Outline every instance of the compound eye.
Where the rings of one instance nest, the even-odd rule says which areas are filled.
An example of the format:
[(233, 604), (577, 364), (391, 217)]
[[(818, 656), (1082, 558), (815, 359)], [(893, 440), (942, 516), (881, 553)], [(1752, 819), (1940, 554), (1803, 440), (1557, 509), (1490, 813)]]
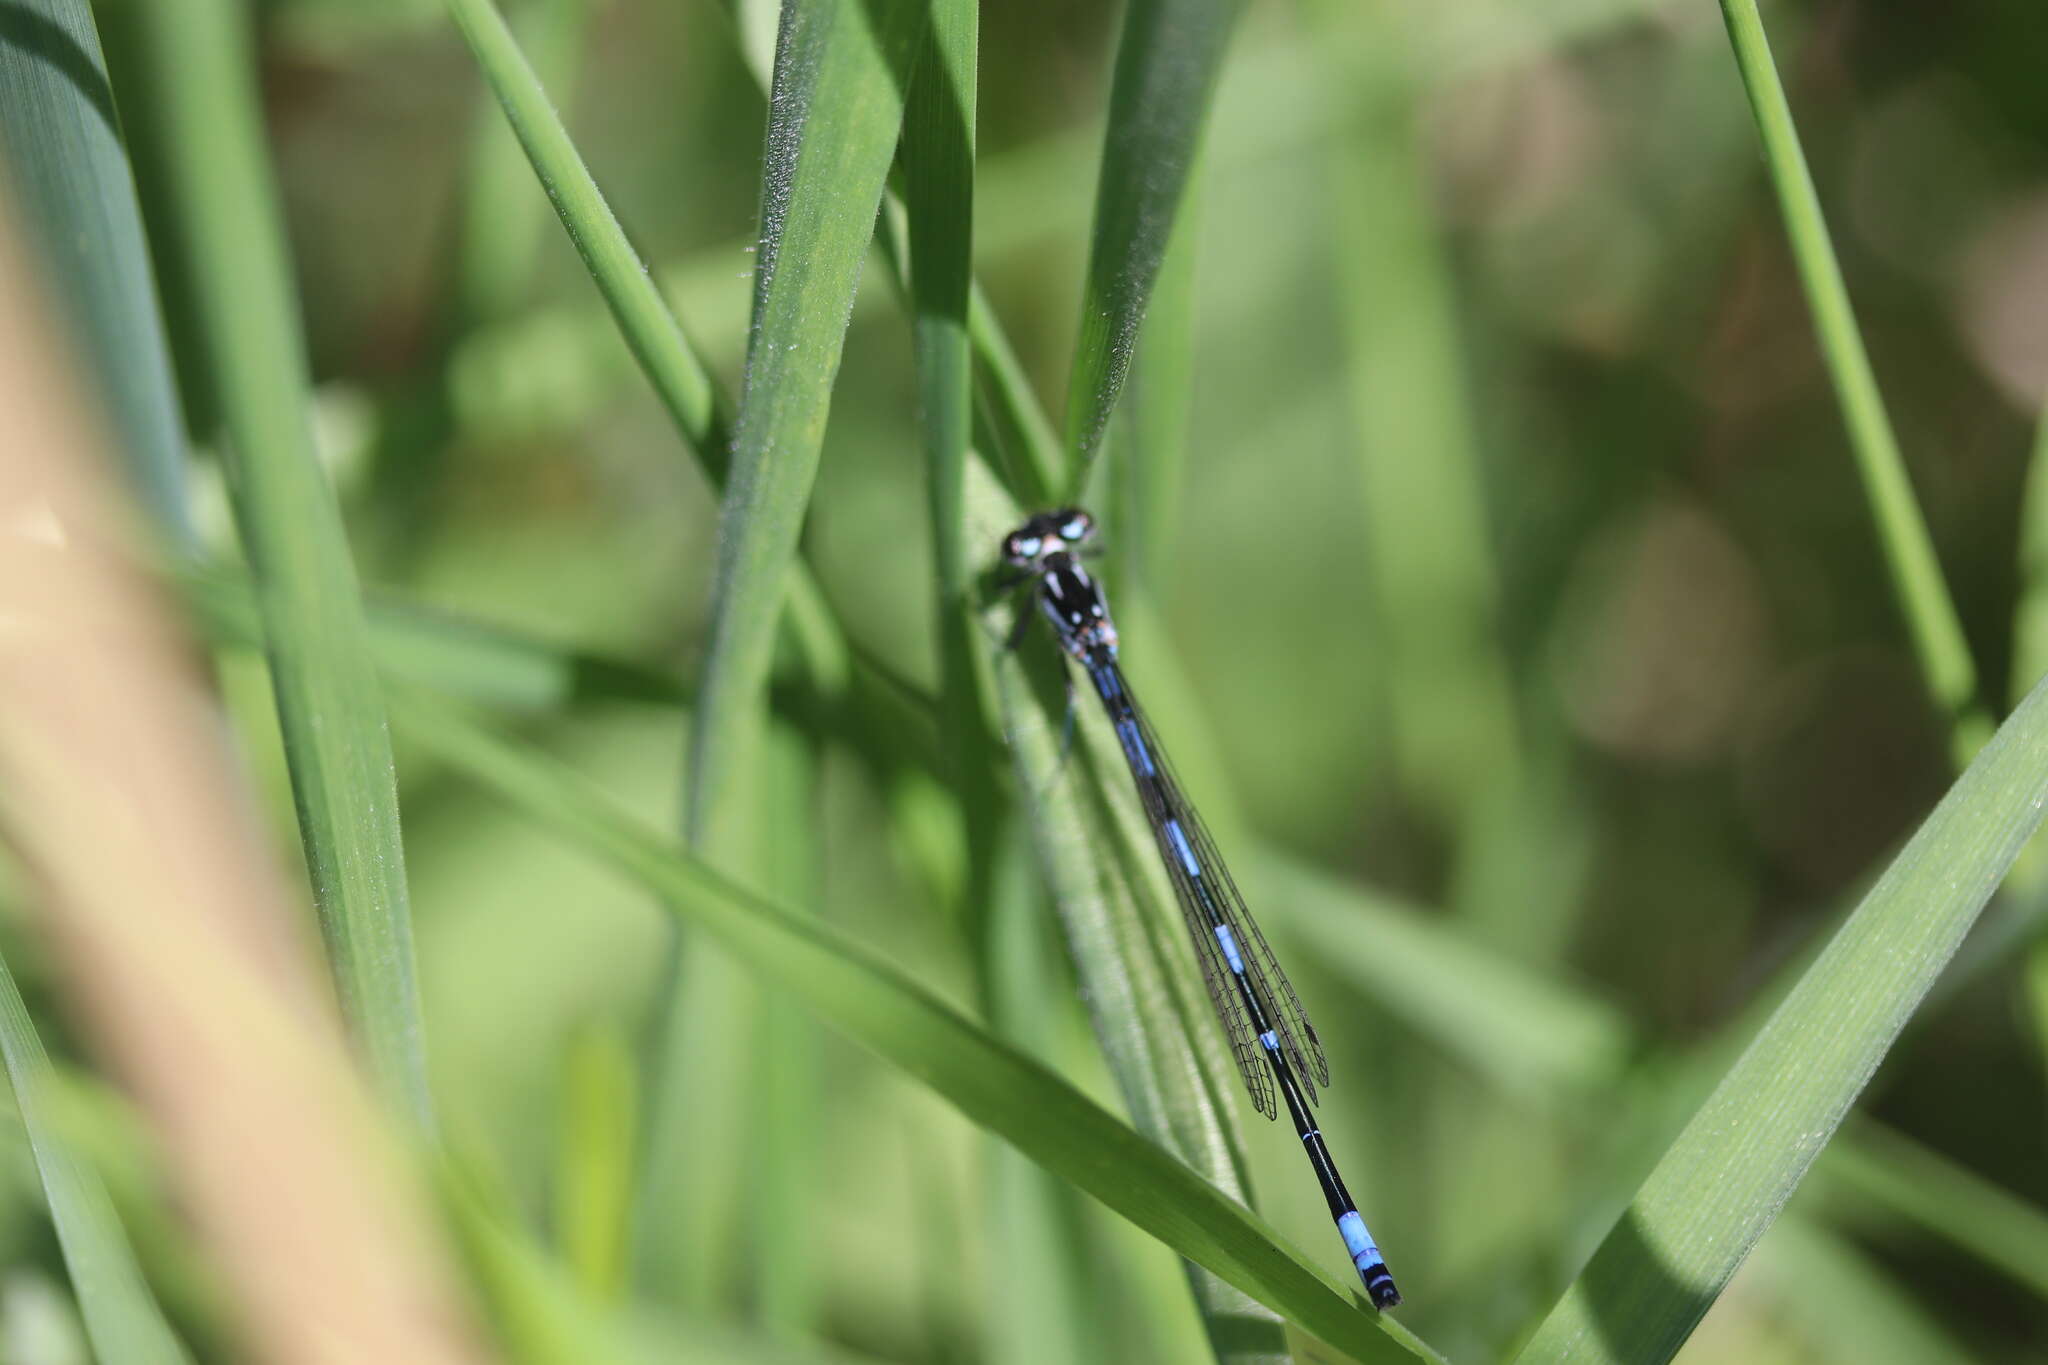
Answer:
[(1058, 532), (1062, 539), (1071, 544), (1080, 544), (1092, 536), (1094, 528), (1093, 518), (1085, 511), (1074, 509), (1064, 515), (1059, 525)]
[(1013, 534), (1006, 540), (1005, 549), (1006, 556), (1011, 560), (1020, 562), (1034, 559), (1039, 553), (1042, 543), (1041, 537)]

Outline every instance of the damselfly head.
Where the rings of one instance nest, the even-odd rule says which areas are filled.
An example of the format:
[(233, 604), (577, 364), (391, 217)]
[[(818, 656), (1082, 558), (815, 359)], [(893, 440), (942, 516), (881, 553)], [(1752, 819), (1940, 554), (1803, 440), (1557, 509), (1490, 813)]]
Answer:
[(1016, 567), (1035, 571), (1041, 568), (1046, 557), (1056, 553), (1072, 553), (1093, 537), (1095, 526), (1093, 516), (1078, 507), (1036, 514), (1022, 526), (1005, 537), (1001, 553), (1006, 562)]

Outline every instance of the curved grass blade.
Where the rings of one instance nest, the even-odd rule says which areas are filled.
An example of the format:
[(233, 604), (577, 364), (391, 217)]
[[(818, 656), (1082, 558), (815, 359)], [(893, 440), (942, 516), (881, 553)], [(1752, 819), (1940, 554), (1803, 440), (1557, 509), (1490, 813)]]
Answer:
[(178, 403), (131, 171), (121, 138), (97, 32), (86, 0), (16, 0), (0, 8), (0, 152), (26, 228), (32, 229), (55, 285), (50, 294), (66, 306), (116, 430), (120, 455), (157, 531), (182, 552), (196, 546), (185, 503), (184, 423)]
[(685, 821), (693, 844), (720, 843), (714, 820), (736, 820), (723, 795), (759, 754), (762, 700), (769, 674), (774, 631), (820, 453), (829, 404), (859, 273), (902, 124), (905, 94), (926, 18), (924, 0), (790, 0), (783, 11), (767, 141), (753, 322), (729, 484), (724, 498), (710, 637), (693, 723)]
[[(611, 210), (493, 0), (448, 0), (449, 7), (553, 206), (604, 299), (617, 328), (687, 445), (697, 456), (713, 486), (723, 490), (727, 482), (731, 433), (721, 397), (710, 373)], [(837, 693), (845, 686), (846, 648), (814, 577), (799, 563), (789, 570), (786, 618), (820, 689)]]
[(1119, 44), (1097, 192), (1094, 226), (1082, 306), (1082, 324), (1070, 376), (1066, 424), (1068, 463), (1066, 486), (1069, 497), (1082, 497), (1130, 364), (1149, 297), (1166, 252), (1227, 44), (1243, 0), (1130, 0)]
[(423, 1127), (432, 1127), (390, 742), (356, 577), (336, 500), (316, 457), (305, 402), (307, 371), (283, 233), (268, 179), (244, 15), (226, 0), (135, 6), (142, 41), (134, 48), (155, 102), (181, 248), (200, 304), (198, 321), (228, 428), (225, 450), (237, 526), (252, 569), (306, 859), (338, 994), (383, 1095)]
[(701, 863), (669, 851), (560, 765), (491, 736), (455, 713), (408, 693), (393, 705), (418, 744), (657, 893), (676, 914), (716, 937), (733, 955), (796, 996), (832, 1024), (923, 1081), (981, 1125), (1220, 1278), (1364, 1362), (1435, 1356), (1396, 1323), (1358, 1309), (1253, 1214), (1030, 1058), (988, 1034), (865, 947), (822, 921), (789, 913), (734, 885)]
[(74, 1151), (47, 1109), (45, 1093), (53, 1078), (51, 1065), (6, 963), (0, 961), (0, 1044), (21, 1122), (28, 1135), (70, 1279), (94, 1353), (102, 1361), (136, 1362), (140, 1365), (178, 1365), (191, 1359), (171, 1330), (150, 1291), (102, 1182), (82, 1155)]
[(1798, 982), (1657, 1165), (1617, 1224), (1521, 1354), (1523, 1361), (1657, 1362), (1676, 1352), (1801, 1180), (2041, 819), (2048, 796), (2048, 686), (2037, 687), (1986, 745)]
[(1863, 487), (1924, 680), (1951, 727), (1951, 752), (1958, 765), (1967, 762), (1991, 726), (1976, 696), (1976, 671), (1865, 350), (1785, 94), (1775, 68), (1755, 0), (1721, 0), (1724, 17), (1784, 217), (1789, 240), (1847, 428)]

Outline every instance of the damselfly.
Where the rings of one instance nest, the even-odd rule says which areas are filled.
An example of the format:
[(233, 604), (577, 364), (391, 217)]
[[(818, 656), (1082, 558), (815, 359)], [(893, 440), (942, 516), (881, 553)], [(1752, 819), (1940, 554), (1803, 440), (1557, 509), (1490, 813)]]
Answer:
[(1375, 1306), (1383, 1310), (1400, 1303), (1399, 1291), (1340, 1176), (1310, 1110), (1318, 1086), (1328, 1086), (1329, 1072), (1319, 1039), (1291, 985), (1275, 959), (1205, 828), (1175, 780), (1155, 733), (1133, 696), (1118, 663), (1118, 636), (1101, 589), (1079, 559), (1094, 530), (1093, 518), (1077, 508), (1037, 515), (1004, 539), (1002, 553), (1008, 565), (1035, 581), (1035, 597), (1065, 652), (1081, 664), (1105, 707), (1128, 764), (1201, 964), (1210, 997), (1232, 1047), (1240, 1074), (1257, 1107), (1269, 1118), (1277, 1117), (1276, 1095), (1284, 1101), (1315, 1171), (1338, 1230)]

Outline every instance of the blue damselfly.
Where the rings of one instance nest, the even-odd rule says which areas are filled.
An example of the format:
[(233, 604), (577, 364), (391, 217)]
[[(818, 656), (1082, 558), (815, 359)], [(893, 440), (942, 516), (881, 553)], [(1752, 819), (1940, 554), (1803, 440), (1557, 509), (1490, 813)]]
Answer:
[(1350, 1196), (1310, 1111), (1319, 1086), (1328, 1086), (1329, 1071), (1320, 1042), (1293, 988), (1281, 970), (1208, 833), (1176, 781), (1155, 733), (1128, 687), (1119, 663), (1117, 633), (1100, 586), (1081, 563), (1081, 550), (1094, 534), (1093, 518), (1077, 508), (1037, 515), (1005, 538), (1001, 551), (1008, 566), (1033, 581), (1036, 603), (1051, 623), (1061, 646), (1086, 671), (1117, 735), (1194, 945), (1209, 993), (1253, 1102), (1268, 1118), (1277, 1118), (1276, 1096), (1284, 1102), (1314, 1168), (1334, 1220), (1373, 1304), (1383, 1310), (1401, 1302), (1395, 1283)]

